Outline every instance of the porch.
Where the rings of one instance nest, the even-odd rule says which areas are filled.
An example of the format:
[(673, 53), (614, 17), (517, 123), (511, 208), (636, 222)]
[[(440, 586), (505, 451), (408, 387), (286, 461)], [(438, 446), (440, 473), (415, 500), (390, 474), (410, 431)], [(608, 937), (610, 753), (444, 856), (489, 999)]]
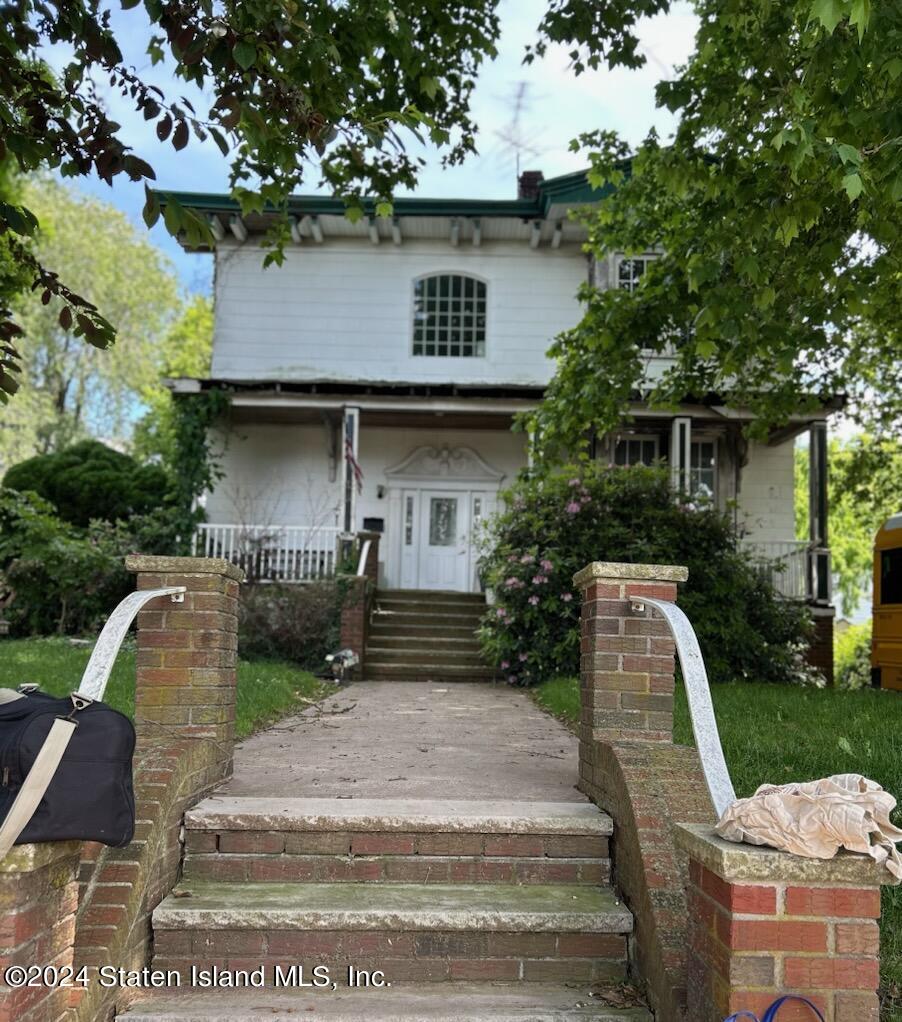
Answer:
[[(231, 561), (243, 569), (248, 579), (260, 582), (307, 583), (334, 577), (342, 561), (342, 542), (350, 542), (354, 536), (345, 533), (337, 526), (311, 525), (247, 525), (223, 523), (200, 523), (194, 536), (194, 556), (219, 557)], [(758, 569), (785, 599), (818, 601), (818, 580), (825, 574), (820, 565), (825, 560), (829, 566), (829, 551), (804, 540), (788, 541), (761, 541), (746, 538), (742, 544), (749, 552)]]

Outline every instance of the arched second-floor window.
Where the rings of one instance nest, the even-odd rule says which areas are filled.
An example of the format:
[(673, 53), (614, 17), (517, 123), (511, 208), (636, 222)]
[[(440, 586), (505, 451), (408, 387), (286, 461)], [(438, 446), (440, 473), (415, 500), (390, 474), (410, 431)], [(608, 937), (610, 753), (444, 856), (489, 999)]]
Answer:
[(434, 356), (473, 357), (485, 355), (487, 290), (485, 282), (474, 277), (461, 274), (434, 274), (418, 278), (414, 283), (413, 338), (412, 354), (416, 356)]

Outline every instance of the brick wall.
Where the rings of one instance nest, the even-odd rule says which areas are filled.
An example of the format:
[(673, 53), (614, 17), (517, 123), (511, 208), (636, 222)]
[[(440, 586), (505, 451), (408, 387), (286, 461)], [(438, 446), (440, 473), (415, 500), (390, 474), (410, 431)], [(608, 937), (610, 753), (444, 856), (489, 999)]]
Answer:
[(69, 993), (64, 987), (42, 986), (25, 986), (15, 989), (4, 986), (2, 978), (9, 966), (47, 965), (61, 968), (73, 965), (73, 943), (78, 896), (77, 873), (81, 846), (78, 841), (17, 846), (0, 865), (0, 1022), (56, 1022), (66, 1015)]
[[(709, 827), (686, 827), (679, 830), (678, 841), (690, 856), (689, 914), (690, 918), (689, 1015), (693, 1022), (718, 1022), (731, 1013), (746, 1009), (760, 1015), (782, 993), (802, 994), (816, 1004), (828, 1022), (878, 1022), (880, 882), (887, 878), (870, 858), (844, 855), (830, 861), (810, 860), (769, 849), (720, 841)], [(781, 1022), (810, 1022), (811, 1012), (802, 1006), (785, 1006), (780, 1013)]]

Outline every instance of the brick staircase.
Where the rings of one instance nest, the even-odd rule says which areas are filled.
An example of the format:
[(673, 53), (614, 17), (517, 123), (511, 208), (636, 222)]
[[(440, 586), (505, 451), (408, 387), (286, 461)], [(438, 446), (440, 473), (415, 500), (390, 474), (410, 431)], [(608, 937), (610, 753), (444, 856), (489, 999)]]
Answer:
[(412, 590), (379, 590), (376, 596), (366, 648), (364, 674), (368, 680), (453, 681), (496, 680), (497, 672), (482, 659), (475, 632), (486, 609), (485, 597), (481, 594)]
[[(256, 798), (210, 797), (186, 815), (186, 865), (182, 883), (153, 913), (154, 968), (178, 970), (182, 989), (150, 992), (122, 1016), (130, 1022), (244, 1022), (294, 1019), (471, 1022), (650, 1021), (644, 1008), (605, 1008), (603, 994), (625, 980), (628, 936), (633, 920), (608, 884), (611, 820), (590, 803), (570, 803)], [(227, 970), (265, 968), (266, 990), (192, 990), (186, 983), (192, 966)], [(308, 983), (314, 966), (328, 965), (338, 990), (274, 989), (272, 983), (276, 966), (302, 965)], [(391, 987), (364, 990), (347, 988), (348, 966), (367, 972), (381, 969)]]

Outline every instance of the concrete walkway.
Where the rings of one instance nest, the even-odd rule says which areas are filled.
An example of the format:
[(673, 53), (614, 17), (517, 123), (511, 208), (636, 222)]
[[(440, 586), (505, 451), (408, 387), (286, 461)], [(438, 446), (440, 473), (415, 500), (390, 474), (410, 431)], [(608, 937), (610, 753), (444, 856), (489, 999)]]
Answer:
[(537, 708), (524, 692), (502, 685), (456, 683), (362, 682), (341, 690), (322, 704), (257, 734), (236, 747), (234, 778), (218, 792), (222, 795), (381, 799), (443, 799), (550, 802), (586, 802), (575, 786), (578, 776), (578, 741), (564, 726)]

